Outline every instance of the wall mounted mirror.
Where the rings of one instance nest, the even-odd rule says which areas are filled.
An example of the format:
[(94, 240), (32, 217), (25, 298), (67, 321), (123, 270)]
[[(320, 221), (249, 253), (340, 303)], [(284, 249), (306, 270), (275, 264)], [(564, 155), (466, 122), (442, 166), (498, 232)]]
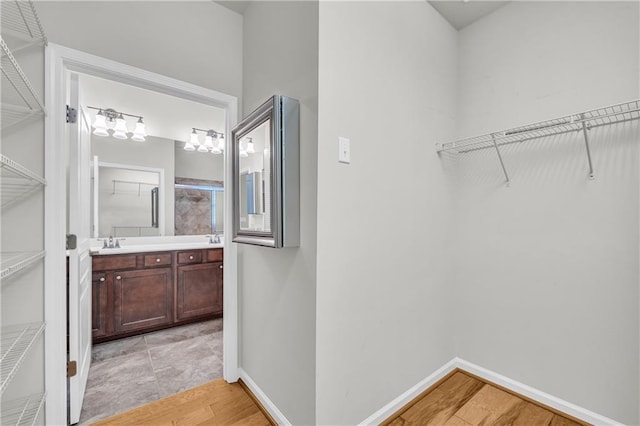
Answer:
[(283, 247), (297, 247), (299, 243), (299, 104), (297, 100), (282, 96), (275, 95), (246, 117), (233, 129), (232, 136), (231, 153), (233, 157), (234, 242), (278, 248)]

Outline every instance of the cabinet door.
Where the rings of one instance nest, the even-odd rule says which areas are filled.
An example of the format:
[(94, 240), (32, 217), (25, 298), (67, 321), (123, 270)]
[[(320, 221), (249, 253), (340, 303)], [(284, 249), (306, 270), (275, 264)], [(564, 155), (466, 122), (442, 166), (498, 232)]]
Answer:
[(176, 320), (183, 320), (199, 316), (221, 314), (223, 309), (223, 300), (222, 296), (223, 286), (222, 262), (211, 263), (181, 266), (177, 268), (177, 285)]
[(109, 314), (107, 298), (108, 293), (107, 288), (106, 273), (92, 273), (92, 335), (93, 339), (107, 336), (107, 326), (109, 318)]
[(171, 308), (172, 304), (172, 281), (170, 268), (151, 269), (113, 272), (114, 292), (114, 328), (116, 332), (128, 332), (155, 326), (168, 324), (172, 322)]

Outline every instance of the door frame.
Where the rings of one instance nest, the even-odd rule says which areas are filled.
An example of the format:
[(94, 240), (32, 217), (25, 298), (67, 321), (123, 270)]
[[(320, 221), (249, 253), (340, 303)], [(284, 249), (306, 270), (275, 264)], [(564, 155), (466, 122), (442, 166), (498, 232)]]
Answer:
[[(238, 118), (238, 101), (236, 97), (80, 51), (55, 44), (50, 42), (45, 50), (45, 104), (48, 110), (45, 119), (45, 178), (47, 182), (45, 189), (45, 219), (44, 246), (47, 254), (45, 258), (44, 313), (47, 326), (45, 332), (45, 388), (47, 392), (45, 416), (47, 424), (67, 424), (66, 336), (66, 249), (65, 244), (66, 216), (66, 107), (68, 86), (66, 76), (69, 71), (87, 74), (221, 108), (226, 112), (225, 134), (229, 135)], [(228, 234), (224, 239), (225, 256), (223, 303), (224, 314), (223, 351), (223, 375), (226, 382), (235, 382), (239, 379), (238, 364), (238, 313), (237, 250)], [(225, 229), (233, 229), (232, 194), (228, 189), (225, 193)], [(224, 150), (225, 182), (232, 182), (232, 160), (228, 148)]]

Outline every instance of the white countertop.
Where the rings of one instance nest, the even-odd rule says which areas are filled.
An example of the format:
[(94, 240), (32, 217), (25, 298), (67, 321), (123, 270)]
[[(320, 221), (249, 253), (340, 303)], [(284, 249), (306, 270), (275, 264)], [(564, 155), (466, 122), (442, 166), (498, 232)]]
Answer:
[(104, 242), (95, 240), (96, 245), (91, 247), (90, 251), (92, 255), (104, 255), (133, 253), (180, 250), (199, 249), (206, 249), (223, 248), (223, 242), (214, 244), (209, 243), (209, 237), (201, 236), (176, 236), (174, 237), (136, 237), (120, 239), (120, 248), (102, 248)]

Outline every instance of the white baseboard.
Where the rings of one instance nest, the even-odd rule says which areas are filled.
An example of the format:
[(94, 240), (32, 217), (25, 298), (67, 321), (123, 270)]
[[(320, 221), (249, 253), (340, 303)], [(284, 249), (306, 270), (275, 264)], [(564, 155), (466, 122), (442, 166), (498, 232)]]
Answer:
[(594, 425), (623, 426), (619, 422), (593, 412), (529, 386), (516, 381), (497, 373), (456, 357), (424, 379), (361, 422), (360, 425), (378, 425), (387, 419), (430, 387), (455, 369), (460, 369), (526, 397), (547, 406)]
[(616, 421), (576, 405), (529, 386), (511, 379), (502, 375), (459, 358), (454, 358), (455, 363), (458, 368), (524, 396), (542, 404), (594, 425), (621, 426), (623, 425)]
[(454, 358), (424, 379), (374, 413), (366, 419), (361, 422), (360, 425), (377, 425), (381, 423), (414, 399), (445, 376), (457, 368), (456, 359)]
[(291, 426), (292, 424), (277, 407), (267, 396), (254, 381), (242, 368), (238, 368), (239, 377), (247, 386), (262, 405), (279, 425), (287, 426)]

